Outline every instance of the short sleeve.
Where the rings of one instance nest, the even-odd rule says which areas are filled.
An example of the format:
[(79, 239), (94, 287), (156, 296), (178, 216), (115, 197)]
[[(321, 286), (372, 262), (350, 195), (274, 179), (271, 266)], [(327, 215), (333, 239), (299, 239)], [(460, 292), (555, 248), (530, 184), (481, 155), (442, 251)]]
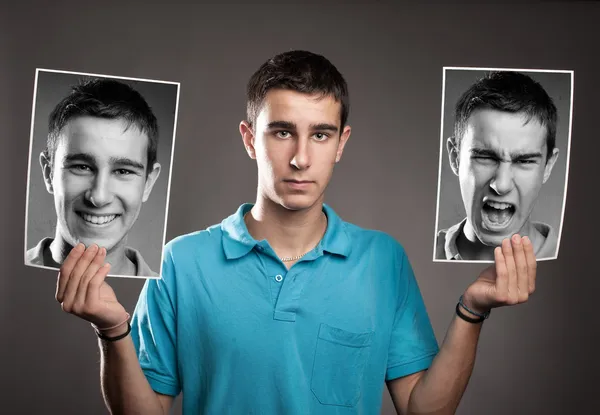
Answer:
[(388, 362), (386, 374), (386, 381), (409, 375), (429, 368), (434, 358), (439, 351), (439, 347), (430, 321), (411, 265), (403, 249), (401, 247), (397, 256), (397, 266), (399, 282), (398, 301), (388, 354)]
[(132, 327), (131, 334), (140, 365), (149, 383), (154, 391), (165, 395), (176, 396), (181, 392), (180, 380), (178, 375), (175, 309), (174, 297), (175, 287), (174, 281), (175, 269), (171, 252), (167, 244), (163, 258), (161, 279), (147, 279), (141, 292), (132, 317)]

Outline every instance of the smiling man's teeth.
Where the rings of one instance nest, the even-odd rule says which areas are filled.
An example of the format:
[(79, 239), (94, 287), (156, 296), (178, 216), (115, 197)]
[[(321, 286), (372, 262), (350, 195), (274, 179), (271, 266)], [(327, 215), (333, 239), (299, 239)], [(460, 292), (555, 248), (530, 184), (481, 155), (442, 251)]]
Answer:
[(485, 202), (490, 206), (496, 209), (501, 210), (510, 208), (513, 205), (506, 203), (502, 203), (490, 201)]
[(107, 215), (99, 216), (86, 214), (82, 213), (81, 215), (85, 221), (96, 224), (105, 224), (115, 219), (117, 215)]

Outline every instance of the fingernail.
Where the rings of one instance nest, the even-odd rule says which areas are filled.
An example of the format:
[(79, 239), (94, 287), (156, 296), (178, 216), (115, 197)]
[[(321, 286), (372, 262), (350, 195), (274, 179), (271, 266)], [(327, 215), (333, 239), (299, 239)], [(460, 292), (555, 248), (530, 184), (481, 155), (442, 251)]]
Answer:
[(512, 236), (512, 238), (515, 243), (515, 244), (519, 244), (521, 242), (521, 238), (520, 235), (516, 234)]
[(529, 243), (530, 241), (531, 240), (527, 237), (529, 236), (524, 236), (522, 239), (524, 243)]

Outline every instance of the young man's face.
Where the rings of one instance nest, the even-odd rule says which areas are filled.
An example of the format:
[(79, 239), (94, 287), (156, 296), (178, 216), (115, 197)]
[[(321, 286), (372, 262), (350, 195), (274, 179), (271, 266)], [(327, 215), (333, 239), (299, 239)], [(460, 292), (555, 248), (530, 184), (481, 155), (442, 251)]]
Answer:
[(254, 126), (250, 127), (244, 122), (240, 128), (249, 155), (257, 160), (259, 179), (259, 191), (270, 200), (290, 210), (299, 210), (309, 208), (323, 199), (323, 195), (332, 175), (334, 166), (340, 159), (346, 142), (350, 134), (349, 125), (340, 131), (341, 104), (330, 96), (308, 95), (289, 90), (274, 89), (268, 92)]
[(53, 193), (57, 218), (57, 232), (69, 244), (73, 246), (82, 241), (87, 246), (94, 243), (110, 251), (124, 239), (138, 217), (143, 202), (147, 200), (160, 170), (160, 166), (157, 162), (150, 174), (146, 177), (148, 136), (133, 125), (126, 129), (127, 123), (121, 119), (103, 119), (84, 116), (72, 119), (63, 129), (59, 138), (53, 164), (42, 155), (40, 159), (48, 192)]
[(462, 141), (459, 155), (454, 146), (449, 143), (449, 149), (452, 167), (459, 178), (462, 197), (467, 215), (466, 234), (474, 233), (483, 244), (491, 246), (499, 246), (503, 239), (528, 228), (529, 217), (542, 185), (549, 177), (559, 151), (555, 149), (547, 163), (546, 129), (535, 117), (527, 122), (527, 118), (522, 114), (517, 114), (488, 109), (482, 109), (474, 112), (469, 119)]

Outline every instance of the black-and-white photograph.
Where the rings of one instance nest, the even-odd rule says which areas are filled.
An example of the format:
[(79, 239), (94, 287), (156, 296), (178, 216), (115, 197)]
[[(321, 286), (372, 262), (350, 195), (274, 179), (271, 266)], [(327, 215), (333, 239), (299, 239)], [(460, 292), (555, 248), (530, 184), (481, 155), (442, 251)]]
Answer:
[(112, 266), (108, 276), (152, 279), (160, 277), (163, 247), (165, 243), (170, 184), (177, 119), (180, 86), (178, 82), (132, 78), (37, 68), (35, 74), (31, 126), (25, 229), (25, 265), (58, 270), (73, 247), (80, 243), (89, 246), (94, 244), (106, 250), (106, 261)]
[(528, 237), (532, 243), (537, 260), (557, 260), (562, 230), (568, 179), (573, 100), (574, 70), (443, 67), (443, 82), (437, 204), (433, 254), (434, 262), (454, 261), (463, 262), (494, 262), (494, 249), (515, 234)]

